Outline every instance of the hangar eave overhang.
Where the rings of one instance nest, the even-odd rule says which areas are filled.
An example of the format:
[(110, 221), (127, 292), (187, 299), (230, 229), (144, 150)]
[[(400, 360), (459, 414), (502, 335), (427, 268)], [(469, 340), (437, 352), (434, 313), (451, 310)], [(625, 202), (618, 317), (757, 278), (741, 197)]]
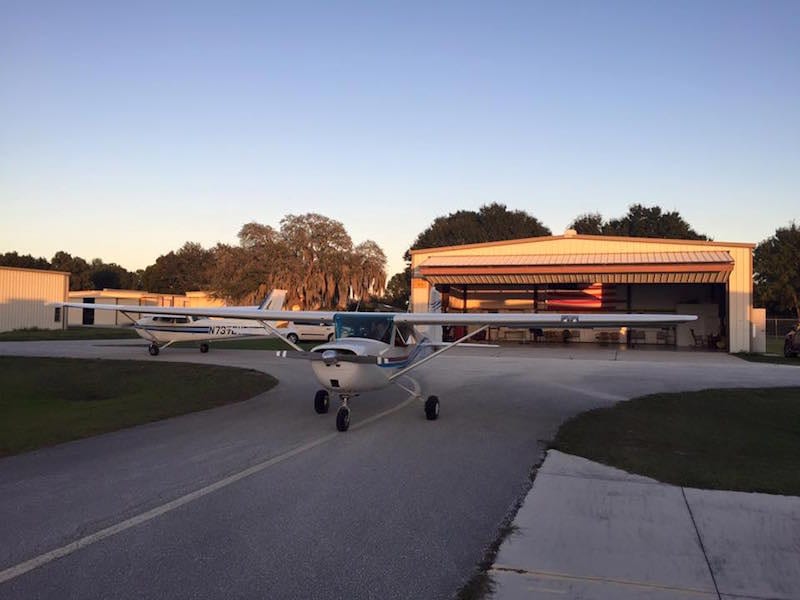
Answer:
[(416, 274), (434, 284), (486, 284), (490, 285), (529, 284), (586, 283), (641, 284), (676, 283), (726, 283), (733, 268), (733, 260), (730, 254), (724, 251), (709, 252), (593, 254), (567, 255), (495, 256), (454, 256), (432, 257), (420, 264)]

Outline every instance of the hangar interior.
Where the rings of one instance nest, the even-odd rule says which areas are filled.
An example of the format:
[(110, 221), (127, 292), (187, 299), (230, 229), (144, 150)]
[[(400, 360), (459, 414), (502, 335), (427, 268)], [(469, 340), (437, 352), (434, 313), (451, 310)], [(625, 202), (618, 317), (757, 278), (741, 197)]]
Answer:
[[(616, 238), (580, 235), (568, 231), (565, 235), (412, 251), (412, 308), (416, 311), (425, 311), (431, 289), (435, 288), (441, 296), (442, 309), (449, 312), (561, 312), (677, 313), (698, 315), (694, 323), (665, 328), (545, 330), (499, 328), (490, 330), (487, 337), (493, 341), (537, 342), (541, 341), (643, 344), (749, 352), (751, 345), (752, 279), (752, 244), (745, 244), (645, 238)], [(455, 328), (443, 331), (445, 337), (452, 338), (466, 332)]]
[[(675, 327), (661, 328), (571, 330), (567, 336), (563, 330), (530, 330), (507, 328), (492, 328), (487, 336), (489, 340), (530, 342), (550, 341), (680, 345), (694, 345), (716, 349), (727, 348), (726, 297), (725, 284), (591, 284), (555, 284), (501, 286), (464, 284), (458, 285), (441, 284), (437, 286), (445, 312), (607, 312), (640, 313), (675, 312), (678, 306), (687, 306), (686, 311), (699, 316), (698, 321), (688, 330), (677, 331)], [(463, 332), (455, 328), (445, 332), (445, 339), (454, 339)]]

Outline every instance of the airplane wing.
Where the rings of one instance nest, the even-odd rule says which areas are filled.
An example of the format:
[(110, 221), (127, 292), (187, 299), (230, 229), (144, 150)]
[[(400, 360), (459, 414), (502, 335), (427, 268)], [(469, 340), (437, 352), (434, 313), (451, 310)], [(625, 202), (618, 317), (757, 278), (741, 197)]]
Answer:
[(195, 308), (108, 304), (98, 303), (93, 304), (79, 302), (49, 303), (49, 304), (61, 307), (95, 310), (109, 310), (127, 313), (134, 313), (152, 315), (214, 317), (255, 320), (260, 321), (299, 321), (317, 324), (329, 324), (333, 322), (334, 312), (322, 311), (303, 311), (263, 310), (239, 307), (219, 307)]
[(564, 328), (616, 327), (636, 325), (673, 325), (698, 319), (696, 315), (672, 314), (582, 313), (400, 313), (395, 316), (395, 323), (407, 323), (413, 325), (482, 325), (511, 327)]
[[(385, 316), (391, 316), (396, 323), (407, 323), (413, 325), (462, 325), (553, 328), (612, 327), (639, 325), (673, 325), (695, 320), (698, 316), (678, 314), (575, 313), (375, 313)], [(244, 309), (240, 307), (190, 308), (68, 302), (51, 304), (64, 307), (97, 310), (112, 310), (121, 312), (153, 315), (188, 316), (231, 318), (264, 321), (289, 321), (320, 324), (332, 324), (337, 313), (330, 311), (295, 311)]]

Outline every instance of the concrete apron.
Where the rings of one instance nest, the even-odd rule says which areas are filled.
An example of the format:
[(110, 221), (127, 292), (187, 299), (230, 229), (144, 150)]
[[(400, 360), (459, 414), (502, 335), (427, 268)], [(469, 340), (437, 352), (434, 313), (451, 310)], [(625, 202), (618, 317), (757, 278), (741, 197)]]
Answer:
[(800, 498), (751, 493), (699, 490), (667, 485), (580, 458), (551, 450), (514, 522), (518, 529), (503, 543), (490, 573), (495, 585), (494, 599), (506, 600), (535, 597), (613, 599), (741, 598), (790, 600), (800, 598)]

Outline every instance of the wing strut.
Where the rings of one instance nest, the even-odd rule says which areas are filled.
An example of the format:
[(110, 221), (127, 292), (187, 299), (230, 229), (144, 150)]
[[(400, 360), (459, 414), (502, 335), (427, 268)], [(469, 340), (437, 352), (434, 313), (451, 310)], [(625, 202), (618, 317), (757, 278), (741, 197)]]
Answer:
[(488, 328), (490, 324), (487, 324), (480, 327), (480, 328), (445, 346), (441, 349), (434, 352), (428, 356), (416, 362), (392, 375), (388, 379), (391, 381), (431, 360), (441, 354), (449, 350), (471, 338)]
[(130, 320), (133, 325), (133, 328), (143, 337), (148, 340), (153, 344), (158, 345), (158, 342), (155, 336), (154, 336), (144, 327), (137, 327), (137, 321), (126, 311), (118, 311), (125, 317)]
[(270, 331), (276, 335), (294, 349), (301, 352), (305, 350), (282, 335), (282, 334), (277, 328), (273, 326), (268, 322), (263, 320), (257, 321), (262, 324), (266, 329)]

